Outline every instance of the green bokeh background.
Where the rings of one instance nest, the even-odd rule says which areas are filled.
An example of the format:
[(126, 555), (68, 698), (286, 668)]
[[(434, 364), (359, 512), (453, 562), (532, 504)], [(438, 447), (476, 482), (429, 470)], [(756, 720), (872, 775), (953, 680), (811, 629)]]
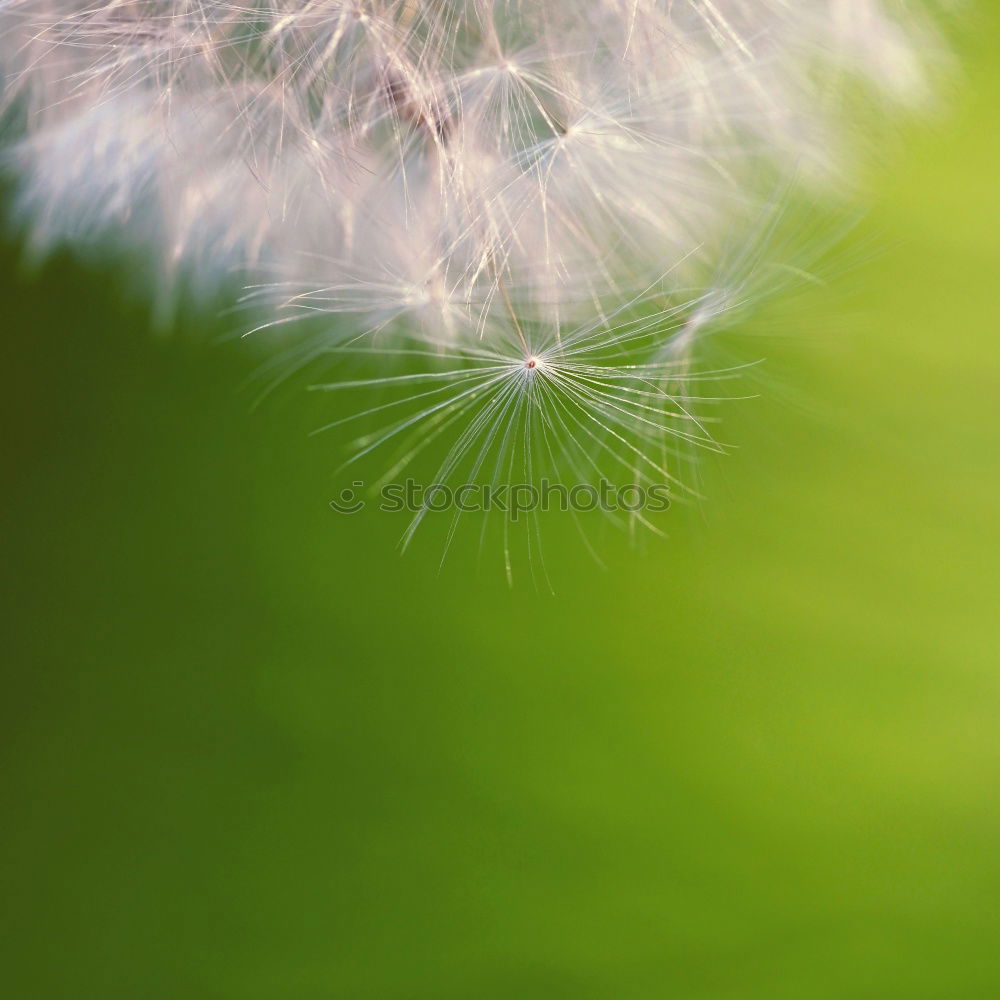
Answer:
[(440, 574), (430, 547), (401, 558), (393, 547), (404, 524), (386, 513), (338, 518), (328, 508), (342, 441), (309, 434), (330, 402), (286, 388), (255, 409), (243, 384), (260, 360), (243, 345), (218, 342), (225, 323), (186, 321), (172, 337), (150, 335), (143, 301), (103, 268), (62, 257), (31, 277), (6, 252), (3, 283), (3, 639), (0, 996), (14, 1000), (178, 998), (232, 1000), (531, 1000), (660, 1000), (986, 1000), (1000, 995), (1000, 632), (998, 617), (1000, 158), (1000, 15), (983, 10), (960, 30), (966, 74), (946, 118), (908, 130), (872, 173), (877, 202), (863, 234), (880, 252), (762, 322), (781, 335), (732, 341), (746, 361), (767, 354), (759, 400), (728, 406), (724, 434), (740, 451), (702, 469), (705, 503), (667, 515), (668, 539), (605, 539), (603, 572), (555, 525), (548, 551), (555, 597), (522, 582), (509, 591), (498, 560), (473, 569), (462, 548)]

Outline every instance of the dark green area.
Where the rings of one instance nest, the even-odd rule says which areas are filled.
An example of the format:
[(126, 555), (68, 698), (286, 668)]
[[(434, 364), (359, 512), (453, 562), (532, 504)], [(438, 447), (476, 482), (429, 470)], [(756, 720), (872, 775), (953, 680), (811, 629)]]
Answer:
[(1000, 779), (998, 300), (1000, 249), (997, 17), (971, 26), (967, 84), (947, 120), (910, 133), (876, 175), (877, 207), (867, 227), (885, 252), (757, 325), (777, 335), (729, 344), (743, 359), (770, 358), (752, 389), (762, 398), (726, 408), (724, 435), (740, 452), (704, 467), (705, 504), (667, 515), (668, 540), (604, 537), (605, 572), (595, 568), (571, 531), (552, 525), (548, 554), (557, 596), (540, 595), (526, 579), (509, 591), (498, 559), (474, 569), (474, 543), (463, 543), (438, 576), (434, 544), (398, 557), (399, 516), (336, 517), (327, 507), (342, 449), (336, 436), (309, 437), (330, 401), (287, 387), (255, 409), (244, 384), (260, 357), (190, 321), (172, 338), (151, 336), (140, 298), (99, 268), (60, 259), (30, 278), (6, 255), (3, 284), (3, 637), (0, 997), (198, 1000), (523, 1000), (564, 996), (576, 1000), (983, 1000), (1000, 995)]

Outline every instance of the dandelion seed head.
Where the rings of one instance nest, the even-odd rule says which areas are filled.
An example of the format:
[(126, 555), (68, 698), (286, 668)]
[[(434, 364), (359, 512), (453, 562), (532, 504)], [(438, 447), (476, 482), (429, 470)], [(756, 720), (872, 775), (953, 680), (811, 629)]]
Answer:
[[(428, 363), (450, 353), (471, 364), (488, 357), (511, 382), (493, 417), (510, 420), (523, 391), (528, 414), (565, 399), (568, 411), (551, 410), (549, 435), (580, 433), (575, 417), (604, 441), (652, 432), (640, 393), (679, 377), (675, 364), (693, 359), (702, 338), (775, 284), (761, 279), (769, 249), (759, 235), (770, 197), (756, 179), (768, 173), (773, 189), (837, 187), (849, 172), (859, 137), (845, 118), (844, 83), (859, 82), (886, 107), (919, 106), (931, 93), (929, 69), (941, 53), (929, 17), (918, 2), (899, 15), (887, 0), (440, 0), (0, 0), (0, 110), (21, 124), (4, 160), (20, 180), (15, 210), (36, 248), (117, 240), (148, 256), (167, 298), (183, 281), (209, 292), (238, 275), (250, 286), (243, 302), (270, 317), (254, 330), (258, 341), (303, 319), (326, 321), (320, 336), (326, 348), (367, 343), (387, 352), (419, 338)], [(595, 353), (583, 373), (576, 352), (616, 352), (624, 346), (635, 364), (659, 365), (622, 393), (638, 367), (607, 375)]]

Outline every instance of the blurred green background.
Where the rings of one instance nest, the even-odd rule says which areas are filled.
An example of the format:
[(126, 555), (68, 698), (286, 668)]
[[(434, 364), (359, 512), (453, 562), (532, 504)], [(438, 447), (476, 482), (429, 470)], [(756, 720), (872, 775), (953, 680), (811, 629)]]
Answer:
[(667, 515), (668, 539), (606, 539), (604, 572), (558, 527), (547, 552), (557, 595), (539, 594), (526, 579), (509, 591), (499, 561), (472, 571), (461, 552), (438, 576), (434, 551), (394, 552), (403, 521), (388, 514), (338, 518), (327, 507), (342, 441), (309, 436), (330, 400), (283, 390), (255, 409), (243, 384), (261, 359), (191, 320), (169, 339), (149, 334), (147, 309), (104, 269), (62, 257), (29, 276), (4, 252), (3, 483), (2, 997), (255, 1000), (596, 998), (975, 1000), (1000, 996), (1000, 525), (1000, 366), (997, 277), (1000, 266), (1000, 15), (983, 11), (961, 28), (966, 76), (945, 119), (909, 130), (873, 173), (877, 203), (864, 232), (882, 252), (770, 318), (780, 336), (731, 344), (747, 360), (768, 356), (760, 399), (726, 408), (725, 436), (740, 452), (703, 468), (705, 504)]

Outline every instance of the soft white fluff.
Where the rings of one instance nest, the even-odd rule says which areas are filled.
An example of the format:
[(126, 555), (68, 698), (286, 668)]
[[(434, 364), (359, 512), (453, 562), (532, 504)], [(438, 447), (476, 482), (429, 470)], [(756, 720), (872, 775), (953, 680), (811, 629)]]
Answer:
[[(250, 297), (274, 310), (278, 323), (299, 315), (342, 314), (323, 336), (387, 351), (414, 337), (429, 353), (506, 364), (526, 386), (547, 379), (550, 393), (568, 389), (558, 361), (624, 344), (650, 364), (674, 364), (689, 353), (699, 331), (737, 304), (753, 276), (775, 175), (821, 185), (841, 178), (850, 153), (850, 124), (840, 113), (843, 82), (859, 80), (895, 101), (920, 101), (926, 85), (919, 53), (930, 51), (930, 37), (916, 7), (879, 0), (26, 0), (0, 0), (4, 102), (24, 127), (13, 154), (23, 180), (20, 202), (38, 246), (116, 235), (148, 249), (167, 288), (182, 275), (209, 287), (234, 272), (260, 276)], [(599, 416), (603, 438), (620, 421), (642, 437), (645, 422), (670, 425), (645, 399), (588, 385), (583, 406)], [(628, 309), (641, 311), (641, 336), (622, 322)], [(633, 392), (654, 391), (650, 370)], [(771, 185), (755, 184), (767, 164)]]

